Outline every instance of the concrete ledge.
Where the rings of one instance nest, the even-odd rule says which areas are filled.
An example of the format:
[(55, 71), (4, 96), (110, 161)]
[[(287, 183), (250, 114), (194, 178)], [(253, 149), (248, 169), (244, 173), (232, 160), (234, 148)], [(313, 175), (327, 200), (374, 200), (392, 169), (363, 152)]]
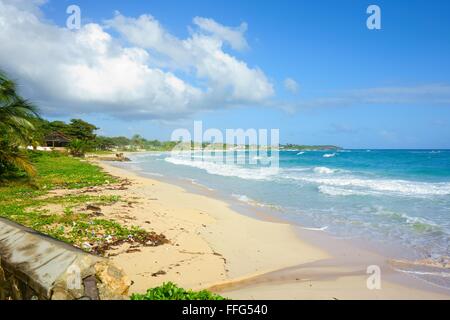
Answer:
[(103, 300), (127, 298), (130, 282), (121, 270), (116, 267), (107, 259), (91, 255), (77, 248), (5, 219), (0, 218), (0, 299), (99, 299)]

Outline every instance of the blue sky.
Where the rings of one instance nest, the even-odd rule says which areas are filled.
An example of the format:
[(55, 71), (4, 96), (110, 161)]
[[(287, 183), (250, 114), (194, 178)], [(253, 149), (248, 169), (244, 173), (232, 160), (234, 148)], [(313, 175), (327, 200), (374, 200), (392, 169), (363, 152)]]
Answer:
[[(116, 10), (125, 18), (136, 19), (143, 14), (150, 15), (170, 36), (182, 40), (190, 38), (194, 32), (209, 36), (210, 30), (192, 21), (196, 17), (205, 18), (237, 32), (229, 44), (223, 39), (222, 52), (245, 64), (249, 76), (256, 75), (262, 84), (252, 88), (251, 83), (220, 83), (212, 76), (204, 76), (203, 68), (196, 65), (188, 66), (196, 72), (173, 66), (174, 58), (151, 66), (172, 74), (186, 83), (205, 92), (212, 88), (211, 98), (189, 101), (185, 109), (175, 109), (170, 113), (152, 111), (140, 116), (126, 116), (141, 105), (124, 102), (122, 111), (110, 111), (109, 106), (98, 107), (94, 102), (88, 107), (80, 107), (68, 97), (39, 93), (44, 91), (30, 73), (19, 69), (23, 62), (0, 64), (19, 81), (23, 80), (25, 93), (44, 105), (43, 112), (52, 119), (79, 116), (96, 123), (106, 135), (131, 135), (136, 132), (148, 138), (168, 139), (172, 130), (179, 127), (192, 128), (192, 120), (203, 120), (205, 127), (228, 128), (279, 128), (281, 141), (302, 144), (334, 144), (349, 148), (450, 148), (450, 26), (450, 1), (266, 1), (243, 0), (211, 1), (140, 0), (122, 1), (53, 1), (38, 6), (40, 12), (36, 14), (44, 25), (64, 28), (68, 16), (65, 11), (68, 5), (75, 4), (81, 8), (83, 26), (92, 23), (104, 26), (106, 21), (117, 16)], [(103, 29), (125, 47), (137, 46), (119, 20)], [(381, 7), (382, 30), (369, 30), (366, 26), (366, 9), (371, 3)], [(230, 102), (218, 88), (246, 92)], [(289, 91), (283, 83), (289, 78), (298, 84), (298, 92)], [(245, 48), (236, 49), (233, 39), (247, 42)], [(142, 46), (153, 58), (155, 47)], [(193, 113), (196, 101), (203, 106)], [(54, 82), (66, 81), (55, 76)], [(12, 47), (8, 52), (14, 52), (18, 47)]]

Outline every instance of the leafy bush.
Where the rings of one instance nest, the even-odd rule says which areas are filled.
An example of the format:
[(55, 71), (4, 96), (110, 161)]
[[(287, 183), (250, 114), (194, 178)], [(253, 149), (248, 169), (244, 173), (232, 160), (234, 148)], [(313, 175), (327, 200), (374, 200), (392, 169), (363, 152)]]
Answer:
[(210, 292), (206, 290), (198, 291), (186, 290), (177, 286), (177, 285), (171, 282), (167, 282), (161, 286), (150, 289), (149, 288), (145, 294), (134, 294), (130, 297), (132, 301), (133, 300), (226, 300), (225, 298)]
[(78, 157), (84, 157), (86, 152), (89, 148), (89, 144), (85, 141), (77, 139), (74, 140), (73, 139), (69, 145), (70, 154), (73, 156)]

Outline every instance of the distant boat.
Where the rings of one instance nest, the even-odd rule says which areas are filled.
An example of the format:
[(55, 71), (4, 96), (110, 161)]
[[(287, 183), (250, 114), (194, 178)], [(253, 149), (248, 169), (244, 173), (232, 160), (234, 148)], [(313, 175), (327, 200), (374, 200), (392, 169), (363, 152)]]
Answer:
[(303, 152), (298, 152), (297, 155), (301, 155), (305, 153), (306, 152), (301, 151)]

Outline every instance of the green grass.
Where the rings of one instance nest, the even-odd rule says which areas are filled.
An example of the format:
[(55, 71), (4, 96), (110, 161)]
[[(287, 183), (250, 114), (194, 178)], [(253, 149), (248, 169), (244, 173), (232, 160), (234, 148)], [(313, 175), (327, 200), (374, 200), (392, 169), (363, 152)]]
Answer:
[(186, 290), (177, 286), (177, 285), (171, 282), (167, 282), (161, 286), (150, 289), (149, 288), (145, 294), (135, 294), (131, 295), (130, 299), (133, 300), (226, 300), (226, 298), (206, 290), (198, 291)]
[[(32, 183), (23, 175), (19, 173), (0, 182), (0, 217), (6, 218), (63, 241), (72, 244), (90, 252), (101, 254), (111, 245), (116, 245), (126, 241), (145, 244), (149, 241), (155, 245), (163, 244), (167, 241), (163, 236), (150, 233), (140, 228), (124, 226), (114, 221), (93, 216), (92, 212), (85, 210), (86, 204), (105, 205), (112, 204), (121, 201), (120, 197), (113, 196), (78, 194), (62, 196), (48, 196), (48, 191), (56, 189), (76, 189), (103, 185), (116, 182), (118, 180), (103, 172), (100, 168), (85, 161), (57, 153), (30, 152), (30, 157), (39, 173)], [(59, 212), (52, 212), (44, 207), (50, 205), (57, 205)]]
[(116, 180), (102, 171), (100, 168), (80, 159), (74, 158), (55, 152), (30, 152), (30, 157), (35, 165), (38, 172), (38, 176), (36, 180), (41, 188), (46, 189), (66, 188), (71, 189), (102, 185), (108, 183), (116, 182)]

